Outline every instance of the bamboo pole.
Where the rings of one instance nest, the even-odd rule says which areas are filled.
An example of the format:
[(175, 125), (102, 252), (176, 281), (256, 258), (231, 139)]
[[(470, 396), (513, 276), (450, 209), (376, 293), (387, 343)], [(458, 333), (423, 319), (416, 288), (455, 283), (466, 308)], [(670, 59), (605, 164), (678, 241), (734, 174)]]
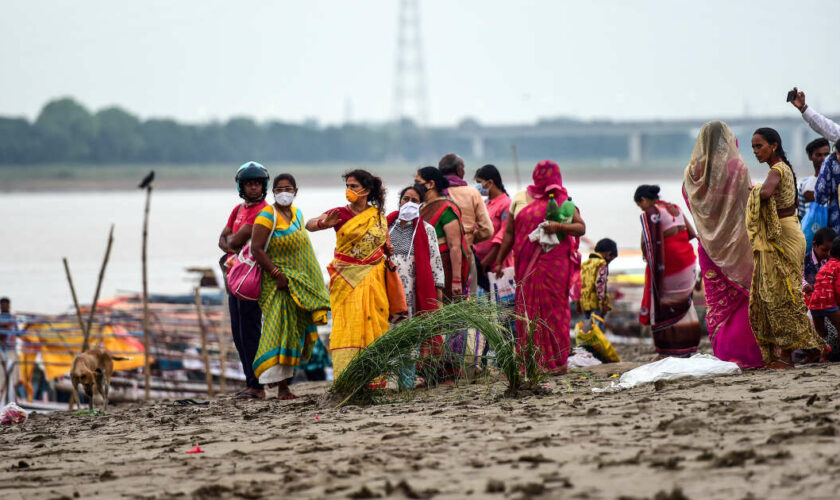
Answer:
[(88, 351), (89, 345), (89, 340), (94, 318), (102, 283), (112, 247), (113, 241), (114, 224), (112, 224), (110, 228), (108, 240), (105, 255), (100, 270), (94, 297), (89, 314), (87, 323), (87, 327), (84, 331), (84, 338), (82, 348), (82, 352)]
[(220, 393), (224, 395), (227, 391), (226, 384), (226, 363), (228, 350), (227, 347), (227, 336), (230, 331), (228, 326), (229, 324), (228, 297), (225, 288), (222, 288), (223, 295), (222, 302), (222, 310), (220, 323), (218, 331), (219, 354), (221, 370), (220, 375)]
[(143, 322), (144, 364), (144, 398), (148, 400), (150, 397), (150, 361), (149, 357), (150, 349), (150, 337), (149, 316), (148, 293), (147, 266), (147, 246), (148, 224), (150, 201), (152, 190), (151, 184), (146, 186), (146, 196), (142, 237), (142, 289), (143, 311)]
[[(71, 273), (69, 269), (69, 265), (66, 257), (63, 257), (63, 263), (65, 270), (71, 293), (78, 323), (79, 323), (83, 337), (87, 339), (87, 328), (83, 319), (73, 283)], [(84, 348), (80, 351), (84, 353)]]
[(214, 394), (213, 387), (213, 382), (209, 355), (207, 343), (207, 329), (204, 320), (201, 298), (200, 287), (195, 287), (194, 291), (195, 303), (197, 314), (199, 327), (201, 335), (201, 342), (202, 356), (205, 368), (205, 376), (207, 387), (208, 396), (212, 398)]

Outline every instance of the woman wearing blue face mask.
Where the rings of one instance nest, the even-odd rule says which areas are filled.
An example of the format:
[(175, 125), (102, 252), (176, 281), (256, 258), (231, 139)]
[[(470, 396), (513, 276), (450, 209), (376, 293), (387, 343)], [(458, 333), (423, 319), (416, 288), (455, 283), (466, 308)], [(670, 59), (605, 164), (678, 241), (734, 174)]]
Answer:
[(259, 345), (253, 364), (254, 372), (261, 384), (278, 385), (278, 399), (292, 399), (296, 397), (288, 388), (287, 381), (293, 377), (295, 368), (308, 359), (318, 338), (316, 325), (325, 324), (330, 307), (329, 295), (308, 234), (304, 229), (304, 219), (301, 210), (291, 204), (297, 193), (295, 178), (289, 174), (281, 174), (274, 178), (273, 187), (274, 204), (263, 209), (256, 218), (251, 237), (253, 256), (263, 271), (260, 296), (258, 300), (263, 319)]
[[(493, 164), (487, 164), (477, 170), (475, 175), (476, 187), (482, 195), (488, 197), (486, 203), (488, 212), (493, 225), (493, 237), (488, 240), (474, 244), (474, 251), (484, 272), (488, 272), (494, 263), (503, 239), (511, 204), (511, 199), (506, 192), (498, 169)], [(512, 268), (514, 264), (513, 254), (509, 253), (504, 262), (501, 269)]]

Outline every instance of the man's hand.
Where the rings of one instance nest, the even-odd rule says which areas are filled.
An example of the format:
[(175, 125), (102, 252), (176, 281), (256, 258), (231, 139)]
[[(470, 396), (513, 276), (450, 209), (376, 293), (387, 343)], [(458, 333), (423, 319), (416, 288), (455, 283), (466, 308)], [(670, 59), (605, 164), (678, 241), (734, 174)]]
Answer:
[(805, 111), (804, 110), (806, 105), (804, 92), (798, 90), (798, 88), (794, 87), (794, 92), (796, 92), (796, 96), (791, 103), (801, 112)]

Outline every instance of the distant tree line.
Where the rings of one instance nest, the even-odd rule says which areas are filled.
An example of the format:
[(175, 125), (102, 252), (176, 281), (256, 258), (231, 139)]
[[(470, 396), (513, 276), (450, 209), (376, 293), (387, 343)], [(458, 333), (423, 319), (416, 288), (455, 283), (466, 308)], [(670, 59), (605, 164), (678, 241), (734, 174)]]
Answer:
[[(0, 117), (0, 165), (14, 165), (48, 163), (111, 164), (152, 163), (234, 163), (252, 159), (275, 162), (382, 162), (395, 159), (419, 163), (432, 163), (443, 152), (455, 151), (470, 157), (471, 141), (453, 133), (453, 128), (418, 128), (410, 121), (374, 126), (352, 124), (323, 127), (277, 121), (257, 122), (249, 118), (233, 118), (223, 123), (185, 124), (169, 119), (140, 119), (120, 107), (109, 107), (93, 113), (71, 98), (62, 98), (47, 103), (33, 123), (23, 118)], [(532, 138), (517, 141), (520, 153), (525, 158), (551, 157), (563, 160), (621, 158), (626, 155), (627, 141), (619, 137), (587, 137), (574, 139)], [(646, 148), (653, 155), (690, 152), (692, 141), (682, 135), (659, 137)], [(510, 140), (487, 140), (484, 146), (486, 158), (510, 158)], [(467, 120), (458, 127), (476, 126), (475, 121)]]

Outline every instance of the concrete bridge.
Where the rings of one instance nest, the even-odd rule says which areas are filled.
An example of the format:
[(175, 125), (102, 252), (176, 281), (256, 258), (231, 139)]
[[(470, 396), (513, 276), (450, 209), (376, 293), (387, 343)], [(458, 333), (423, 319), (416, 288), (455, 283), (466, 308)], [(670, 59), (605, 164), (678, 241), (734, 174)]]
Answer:
[[(517, 139), (534, 138), (623, 137), (627, 137), (627, 162), (631, 165), (642, 165), (645, 161), (644, 142), (648, 137), (667, 134), (684, 134), (695, 139), (702, 125), (712, 119), (697, 119), (665, 121), (661, 120), (616, 122), (606, 121), (547, 121), (534, 125), (508, 126), (482, 126), (474, 124), (465, 124), (452, 132), (471, 141), (473, 158), (485, 158), (485, 140), (505, 140), (515, 143)], [(780, 132), (786, 152), (795, 165), (807, 165), (807, 157), (804, 149), (806, 144), (817, 136), (795, 110), (791, 109), (790, 116), (778, 117), (763, 117), (733, 118), (724, 120), (737, 135), (742, 152), (749, 151), (749, 143), (753, 130), (762, 127), (771, 127)], [(834, 121), (840, 121), (840, 117), (833, 116)]]

